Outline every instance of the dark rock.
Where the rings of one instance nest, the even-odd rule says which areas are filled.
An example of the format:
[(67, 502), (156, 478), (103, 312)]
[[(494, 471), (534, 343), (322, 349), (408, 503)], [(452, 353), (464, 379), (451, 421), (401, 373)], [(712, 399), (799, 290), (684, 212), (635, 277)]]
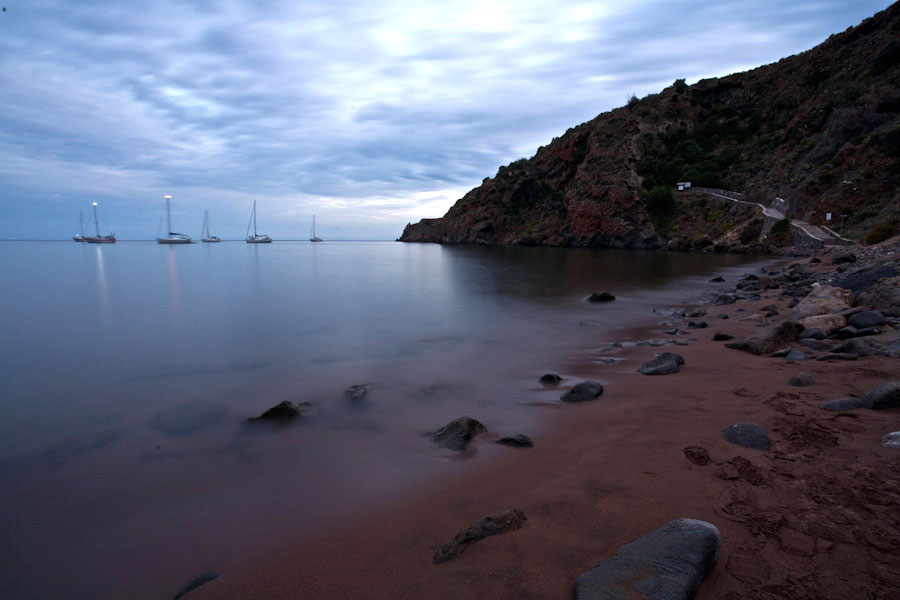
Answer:
[(900, 449), (900, 430), (895, 432), (889, 433), (883, 437), (881, 441), (881, 445), (887, 448), (896, 449)]
[(345, 391), (343, 395), (346, 400), (353, 402), (362, 402), (368, 394), (368, 386), (363, 384), (361, 385), (355, 385), (351, 386)]
[(686, 457), (694, 464), (700, 466), (705, 466), (712, 462), (708, 452), (705, 448), (697, 446), (687, 446), (683, 451)]
[(708, 314), (707, 310), (701, 309), (694, 309), (687, 313), (687, 317), (690, 318), (696, 318), (704, 316)]
[(832, 351), (832, 342), (829, 340), (819, 340), (812, 338), (806, 338), (798, 341), (799, 344), (803, 346), (811, 349), (817, 351)]
[(555, 386), (560, 384), (562, 380), (561, 376), (552, 373), (548, 373), (543, 375), (539, 378), (539, 382), (546, 385), (550, 385)]
[(769, 356), (776, 358), (782, 358), (788, 356), (793, 350), (789, 347), (783, 348), (774, 352)]
[(610, 345), (602, 349), (601, 352), (609, 352), (618, 350), (623, 348), (625, 346), (620, 342), (615, 342)]
[(833, 334), (835, 338), (842, 339), (847, 339), (858, 336), (858, 329), (849, 325), (840, 329)]
[(464, 416), (456, 419), (450, 422), (441, 428), (429, 434), (432, 441), (438, 445), (453, 450), (460, 451), (464, 450), (475, 436), (486, 431), (486, 427), (475, 419)]
[(677, 335), (679, 332), (678, 328), (675, 328), (671, 329), (663, 330), (663, 334), (664, 333), (668, 335)]
[(800, 387), (814, 385), (815, 381), (812, 375), (802, 372), (797, 374), (789, 380), (789, 385)]
[(758, 309), (760, 312), (767, 312), (776, 311), (777, 313), (777, 308), (774, 304), (770, 304), (770, 305), (765, 306)]
[(872, 310), (857, 313), (852, 315), (848, 318), (849, 325), (859, 329), (871, 328), (886, 325), (887, 321), (881, 312)]
[(786, 306), (789, 308), (793, 308), (799, 304), (800, 300), (800, 299), (796, 298), (796, 297), (791, 300), (790, 300)]
[(717, 306), (734, 304), (737, 300), (736, 296), (732, 294), (720, 294), (716, 299), (715, 304)]
[(895, 277), (900, 273), (896, 268), (888, 265), (882, 265), (882, 266), (866, 268), (855, 271), (836, 281), (834, 286), (850, 290), (857, 296), (869, 290), (883, 279)]
[(823, 340), (828, 338), (828, 334), (824, 329), (818, 328), (814, 328), (808, 329), (802, 331), (798, 337), (799, 341), (800, 340), (811, 338), (818, 340)]
[(575, 600), (599, 600), (632, 598), (663, 599), (690, 599), (694, 597), (701, 584), (714, 567), (718, 557), (721, 543), (719, 530), (712, 524), (692, 519), (679, 519), (668, 523), (661, 528), (619, 549), (615, 555), (599, 563), (578, 577), (575, 582)]
[(716, 332), (713, 337), (713, 341), (725, 341), (733, 339), (733, 335), (723, 332)]
[(510, 509), (495, 513), (479, 521), (472, 523), (439, 549), (433, 557), (433, 564), (440, 564), (455, 559), (467, 549), (473, 543), (489, 536), (496, 535), (521, 528), (527, 519), (522, 510)]
[(725, 314), (726, 313), (722, 313), (718, 315), (717, 314), (717, 318), (722, 319), (728, 319), (730, 318), (729, 315)]
[(613, 301), (617, 298), (614, 295), (608, 292), (593, 292), (585, 299), (587, 302), (594, 303), (604, 303)]
[(708, 323), (704, 321), (689, 321), (686, 328), (693, 329), (699, 329), (708, 327)]
[(717, 276), (709, 280), (709, 282), (713, 282), (718, 283), (726, 281), (721, 276)]
[(827, 401), (821, 404), (820, 403), (820, 408), (831, 411), (841, 412), (854, 410), (858, 408), (862, 408), (863, 406), (860, 398), (847, 398), (844, 398)]
[(657, 355), (652, 359), (643, 364), (639, 372), (645, 375), (658, 375), (671, 374), (679, 372), (679, 366), (684, 364), (684, 359), (680, 355), (668, 352)]
[(769, 449), (770, 444), (769, 439), (764, 429), (756, 423), (752, 422), (740, 422), (722, 431), (723, 436), (727, 441), (740, 446), (765, 451)]
[(856, 360), (860, 357), (854, 354), (842, 353), (837, 353), (832, 352), (821, 355), (816, 359), (820, 361), (831, 360)]
[(776, 316), (780, 314), (778, 310), (772, 310), (774, 311), (769, 311), (763, 315), (767, 318), (771, 318)]
[(792, 321), (784, 321), (765, 330), (725, 344), (727, 347), (740, 350), (758, 355), (767, 354), (796, 340), (800, 327)]
[(878, 335), (882, 333), (882, 329), (879, 327), (867, 327), (869, 328), (859, 329), (856, 334), (856, 337), (864, 337)]
[(801, 352), (797, 351), (791, 351), (785, 356), (785, 360), (789, 362), (798, 362), (808, 360), (805, 354)]
[(852, 252), (848, 251), (846, 252), (842, 252), (834, 255), (831, 262), (832, 265), (836, 265), (848, 263), (856, 262), (857, 256)]
[(575, 403), (593, 400), (599, 397), (604, 391), (603, 387), (600, 383), (593, 381), (584, 381), (575, 385), (560, 397), (561, 402)]
[(815, 257), (814, 257), (807, 263), (810, 264), (817, 264), (822, 262), (819, 258)]
[(204, 573), (193, 579), (186, 585), (174, 596), (172, 600), (179, 600), (187, 594), (203, 585), (212, 581), (218, 577), (218, 574), (209, 572), (211, 573)]
[(312, 405), (307, 402), (302, 402), (295, 404), (289, 401), (284, 401), (279, 404), (267, 410), (257, 417), (253, 417), (246, 419), (247, 423), (265, 422), (279, 424), (286, 424), (302, 416), (311, 409)]
[(495, 443), (517, 447), (533, 447), (534, 445), (530, 438), (523, 434), (517, 434), (519, 435), (501, 437), (494, 441)]
[(880, 410), (900, 407), (900, 381), (891, 381), (874, 388), (865, 394), (861, 399), (861, 406), (876, 410)]

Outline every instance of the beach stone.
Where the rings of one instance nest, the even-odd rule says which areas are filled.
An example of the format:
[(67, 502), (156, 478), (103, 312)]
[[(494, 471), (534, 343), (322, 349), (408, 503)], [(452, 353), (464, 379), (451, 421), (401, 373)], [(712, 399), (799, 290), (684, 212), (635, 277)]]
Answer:
[(851, 291), (836, 287), (823, 285), (812, 289), (809, 294), (794, 307), (791, 312), (791, 319), (798, 320), (812, 316), (838, 312), (852, 307), (854, 303), (854, 297)]
[(874, 388), (868, 392), (861, 398), (862, 406), (868, 408), (880, 410), (900, 407), (900, 381), (891, 381)]
[(847, 325), (847, 320), (844, 316), (836, 314), (825, 314), (806, 317), (798, 322), (806, 330), (822, 330), (827, 334), (831, 334)]
[(708, 327), (708, 323), (704, 321), (689, 321), (686, 328), (693, 329), (699, 329)]
[(718, 529), (710, 523), (692, 519), (678, 519), (622, 547), (611, 557), (600, 562), (577, 578), (575, 582), (575, 600), (601, 600), (633, 598), (662, 599), (690, 599), (694, 597), (701, 584), (715, 566), (720, 551), (721, 539)]
[(849, 325), (838, 330), (834, 334), (834, 336), (839, 339), (848, 339), (857, 336), (859, 331), (854, 327)]
[(711, 282), (720, 283), (726, 281), (721, 276), (717, 276), (713, 278), (708, 281)]
[(700, 466), (707, 466), (711, 461), (710, 455), (705, 448), (697, 446), (687, 446), (683, 451), (686, 457), (694, 464)]
[(776, 358), (781, 358), (785, 357), (792, 352), (792, 349), (789, 347), (783, 348), (774, 352), (769, 356)]
[(171, 600), (179, 600), (192, 591), (207, 583), (211, 582), (217, 578), (218, 574), (210, 572), (208, 573), (204, 573), (196, 577), (181, 589)]
[(856, 360), (860, 357), (854, 354), (830, 352), (817, 357), (817, 360), (821, 361), (830, 360)]
[(789, 362), (798, 362), (808, 360), (805, 354), (801, 352), (797, 351), (789, 351), (785, 357), (785, 360)]
[(608, 292), (592, 292), (585, 300), (590, 303), (604, 303), (613, 301), (617, 298), (614, 295)]
[(851, 251), (836, 253), (832, 258), (831, 264), (834, 265), (856, 262), (857, 256)]
[(609, 352), (618, 350), (623, 348), (625, 346), (620, 342), (615, 342), (602, 349), (601, 352)]
[(770, 353), (779, 348), (796, 341), (800, 326), (791, 321), (784, 321), (759, 332), (727, 343), (727, 347), (759, 355)]
[(864, 268), (853, 272), (836, 281), (834, 286), (849, 290), (858, 296), (868, 291), (881, 281), (881, 280), (896, 277), (900, 274), (895, 267), (887, 265)]
[(362, 402), (368, 394), (369, 390), (367, 385), (364, 384), (360, 385), (354, 385), (349, 387), (344, 393), (344, 399), (353, 402)]
[(856, 337), (864, 337), (878, 335), (882, 333), (882, 329), (878, 327), (869, 327), (867, 328), (859, 329), (857, 332)]
[(822, 340), (811, 338), (806, 338), (798, 340), (798, 344), (816, 351), (831, 351), (833, 342), (829, 339)]
[(817, 328), (808, 328), (803, 330), (798, 337), (798, 340), (808, 339), (823, 340), (828, 337), (828, 333), (825, 329)]
[(722, 319), (728, 319), (730, 318), (728, 314), (722, 313), (718, 315), (717, 314), (717, 318)]
[(716, 332), (713, 337), (713, 341), (725, 341), (733, 339), (734, 336), (728, 333), (722, 332)]
[(698, 318), (706, 315), (709, 313), (703, 309), (694, 309), (687, 313), (687, 318)]
[(556, 386), (560, 384), (562, 380), (561, 376), (552, 373), (548, 373), (543, 375), (539, 378), (539, 382), (543, 384)]
[(759, 424), (752, 422), (740, 422), (722, 431), (723, 436), (727, 441), (740, 446), (765, 451), (769, 449), (770, 442), (766, 432)]
[(464, 450), (475, 436), (488, 430), (484, 425), (476, 420), (466, 416), (462, 416), (454, 420), (437, 430), (429, 434), (432, 441), (438, 445), (452, 450), (459, 451)]
[(764, 316), (767, 318), (771, 318), (776, 316), (780, 314), (780, 312), (776, 310), (773, 310), (766, 312)]
[(253, 417), (246, 419), (246, 423), (253, 423), (264, 422), (278, 424), (286, 424), (302, 416), (311, 409), (312, 405), (307, 402), (302, 402), (295, 404), (289, 401), (284, 401), (265, 411), (257, 417)]
[(505, 436), (497, 439), (494, 443), (516, 447), (533, 447), (534, 445), (530, 438), (523, 434), (520, 434), (512, 436)]
[(599, 363), (600, 362), (604, 364), (614, 364), (616, 361), (616, 359), (611, 357), (603, 357), (599, 359)]
[(663, 334), (664, 333), (668, 335), (677, 335), (680, 331), (676, 328), (672, 328), (674, 329), (669, 329), (663, 330)]
[(604, 390), (602, 385), (595, 381), (584, 381), (575, 385), (560, 397), (561, 402), (575, 403), (593, 400), (597, 398), (602, 394)]
[(814, 385), (815, 383), (814, 377), (808, 373), (802, 372), (793, 376), (789, 381), (790, 385), (798, 387)]
[(883, 437), (881, 441), (881, 445), (892, 449), (896, 449), (900, 450), (900, 431), (896, 431), (888, 434)]
[(639, 372), (645, 375), (660, 375), (677, 373), (680, 369), (679, 366), (684, 364), (684, 359), (680, 355), (668, 352), (657, 355), (652, 359), (643, 364)]
[(849, 411), (864, 407), (861, 399), (848, 397), (839, 399), (830, 400), (820, 404), (820, 408), (831, 411), (840, 412)]
[(527, 519), (522, 510), (510, 509), (492, 514), (482, 520), (472, 523), (439, 549), (433, 557), (433, 564), (440, 564), (457, 558), (472, 544), (486, 537), (500, 534), (521, 528)]
[(882, 326), (887, 324), (887, 321), (883, 314), (878, 311), (873, 310), (856, 313), (850, 316), (848, 320), (849, 324), (854, 327), (861, 330), (864, 329)]
[(815, 257), (812, 257), (808, 262), (808, 264), (817, 264), (822, 262), (819, 258)]
[(887, 312), (895, 316), (900, 316), (896, 311), (900, 308), (900, 276), (893, 276), (895, 277), (880, 279), (873, 286), (861, 294), (859, 298), (860, 303), (871, 307), (877, 310)]

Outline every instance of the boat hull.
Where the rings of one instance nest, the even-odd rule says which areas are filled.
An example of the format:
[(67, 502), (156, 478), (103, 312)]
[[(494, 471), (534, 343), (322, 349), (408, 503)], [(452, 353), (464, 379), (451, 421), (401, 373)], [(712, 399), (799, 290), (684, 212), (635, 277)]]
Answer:
[(247, 238), (246, 243), (250, 244), (271, 243), (273, 240), (267, 237), (265, 238), (248, 239)]
[(110, 236), (90, 237), (86, 237), (83, 241), (94, 244), (107, 244), (116, 243), (116, 238), (111, 235)]
[(186, 238), (157, 238), (157, 243), (162, 244), (166, 244), (170, 245), (175, 244), (188, 244), (192, 243), (190, 238), (184, 239)]
[(213, 237), (209, 238), (202, 238), (202, 242), (207, 243), (217, 243), (221, 241), (220, 238), (216, 237)]

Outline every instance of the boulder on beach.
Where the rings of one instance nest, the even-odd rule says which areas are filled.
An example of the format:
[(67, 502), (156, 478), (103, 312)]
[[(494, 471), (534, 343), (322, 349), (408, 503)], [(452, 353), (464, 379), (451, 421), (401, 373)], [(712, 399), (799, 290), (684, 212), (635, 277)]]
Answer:
[(510, 509), (495, 513), (479, 521), (472, 523), (439, 549), (433, 557), (433, 564), (440, 564), (457, 558), (472, 544), (486, 537), (503, 533), (521, 528), (527, 519), (522, 510)]
[(715, 526), (707, 522), (691, 519), (678, 519), (622, 547), (611, 557), (600, 562), (577, 578), (575, 582), (575, 600), (599, 600), (632, 598), (673, 599), (689, 599), (694, 597), (701, 584), (715, 566), (721, 546), (720, 533)]
[(744, 447), (765, 451), (769, 450), (770, 442), (767, 433), (759, 424), (752, 422), (740, 422), (722, 431), (723, 437), (729, 442)]
[(867, 292), (875, 286), (882, 280), (897, 277), (900, 273), (895, 267), (888, 265), (883, 265), (875, 267), (867, 267), (848, 274), (835, 282), (835, 286), (849, 290), (858, 296)]
[(590, 303), (604, 303), (613, 301), (617, 298), (614, 295), (608, 292), (592, 292), (585, 300)]
[(900, 316), (900, 276), (880, 279), (871, 288), (861, 294), (859, 298), (860, 303), (894, 317)]
[(464, 450), (475, 436), (488, 430), (484, 425), (476, 420), (466, 416), (462, 416), (448, 423), (444, 426), (437, 430), (429, 433), (431, 440), (438, 445), (452, 450), (459, 451)]
[[(829, 332), (824, 329), (812, 327), (814, 328), (807, 327), (798, 335), (798, 340), (811, 339), (820, 340), (824, 340), (828, 338)], [(810, 317), (813, 318), (818, 318), (816, 317)]]
[(807, 359), (806, 355), (803, 352), (792, 350), (785, 355), (785, 360), (788, 362), (797, 362), (806, 361)]
[(888, 434), (883, 437), (881, 441), (881, 445), (892, 449), (896, 449), (900, 450), (900, 431), (896, 431)]
[(857, 258), (856, 254), (851, 251), (837, 252), (832, 258), (831, 263), (832, 265), (836, 265), (849, 263), (856, 262)]
[(294, 404), (289, 401), (284, 401), (265, 411), (257, 417), (253, 417), (246, 419), (246, 423), (262, 423), (285, 424), (289, 423), (300, 417), (303, 417), (313, 407), (309, 402), (301, 402)]
[(575, 385), (560, 397), (561, 402), (575, 403), (593, 400), (599, 397), (603, 393), (604, 389), (602, 385), (595, 381), (584, 381)]
[(722, 332), (716, 332), (713, 337), (713, 341), (727, 341), (733, 339), (734, 336), (728, 333)]
[(795, 341), (800, 330), (800, 326), (792, 321), (784, 321), (759, 332), (730, 342), (725, 342), (727, 347), (759, 355), (768, 354)]
[(561, 376), (557, 374), (552, 373), (548, 373), (543, 375), (539, 378), (539, 382), (546, 385), (550, 385), (554, 386), (559, 385), (562, 380)]
[(798, 320), (812, 316), (833, 313), (845, 310), (854, 306), (855, 302), (853, 293), (841, 288), (824, 285), (816, 287), (791, 310), (791, 319)]
[(881, 312), (873, 310), (855, 313), (848, 318), (848, 323), (852, 326), (858, 329), (863, 329), (883, 326), (887, 324), (887, 320)]
[(534, 445), (530, 438), (523, 434), (519, 434), (512, 436), (506, 436), (496, 439), (495, 443), (503, 445), (507, 445), (515, 447), (533, 447)]
[(900, 381), (892, 381), (883, 384), (869, 391), (861, 398), (862, 407), (878, 410), (896, 408), (900, 407)]
[(808, 373), (802, 372), (793, 376), (789, 381), (789, 385), (797, 387), (809, 386), (815, 384), (815, 380), (813, 376)]
[(799, 321), (804, 330), (824, 330), (827, 335), (839, 330), (847, 325), (847, 319), (843, 316), (836, 314), (825, 314), (821, 315), (816, 315), (804, 318)]
[(678, 373), (680, 369), (680, 365), (684, 365), (684, 360), (682, 356), (674, 353), (666, 352), (667, 353), (658, 354), (652, 359), (643, 364), (639, 370), (639, 372), (645, 375), (660, 375)]
[(719, 276), (717, 276), (715, 277), (710, 279), (709, 282), (711, 282), (720, 283), (725, 281), (723, 277)]
[(737, 301), (737, 297), (733, 294), (721, 294), (717, 296), (715, 301), (715, 305), (720, 306), (733, 304)]
[(686, 328), (693, 329), (699, 329), (708, 327), (708, 323), (704, 321), (689, 321)]
[(853, 398), (849, 397), (847, 398), (843, 398), (826, 401), (820, 404), (820, 408), (831, 411), (840, 412), (851, 411), (863, 407), (863, 404), (860, 398)]

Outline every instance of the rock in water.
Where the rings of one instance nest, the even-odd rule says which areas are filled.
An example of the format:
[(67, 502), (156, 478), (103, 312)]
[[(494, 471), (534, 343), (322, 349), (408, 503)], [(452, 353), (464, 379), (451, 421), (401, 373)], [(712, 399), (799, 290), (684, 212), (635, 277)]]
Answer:
[(900, 449), (900, 431), (896, 431), (888, 434), (884, 436), (880, 443), (884, 446), (888, 448), (895, 449)]
[(587, 302), (594, 303), (604, 303), (613, 301), (617, 298), (614, 295), (608, 292), (593, 292), (585, 299)]
[(657, 355), (652, 359), (646, 362), (638, 371), (645, 375), (660, 375), (677, 373), (680, 369), (680, 365), (684, 365), (684, 359), (680, 355), (667, 352), (662, 354)]
[(555, 385), (559, 385), (562, 380), (562, 378), (557, 374), (548, 373), (543, 375), (539, 378), (539, 382), (543, 384), (557, 386)]
[(584, 381), (574, 386), (560, 397), (560, 401), (574, 403), (593, 400), (599, 397), (604, 391), (603, 387), (600, 383), (593, 381)]
[(185, 586), (174, 596), (172, 600), (179, 600), (190, 592), (211, 581), (217, 578), (219, 574), (213, 573), (204, 573), (195, 578)]
[(795, 322), (785, 321), (758, 333), (753, 334), (725, 344), (727, 347), (740, 350), (758, 355), (770, 353), (795, 341), (799, 332), (799, 327)]
[(727, 441), (740, 446), (765, 451), (769, 450), (770, 442), (765, 430), (759, 424), (752, 422), (740, 422), (722, 431), (723, 436)]
[(431, 440), (435, 443), (449, 449), (459, 451), (464, 450), (472, 439), (477, 435), (486, 431), (486, 427), (475, 419), (464, 416), (456, 419), (430, 434)]
[(709, 280), (709, 282), (714, 282), (718, 283), (726, 281), (721, 276), (717, 276)]
[(533, 447), (534, 445), (530, 438), (523, 434), (519, 434), (514, 436), (507, 436), (499, 438), (494, 443), (516, 447)]
[(309, 402), (302, 402), (295, 405), (289, 401), (284, 401), (279, 404), (267, 410), (257, 417), (251, 417), (246, 420), (247, 423), (265, 422), (279, 424), (286, 424), (305, 414), (312, 406)]
[(467, 528), (460, 532), (449, 542), (443, 545), (433, 557), (433, 564), (440, 564), (455, 559), (473, 543), (486, 537), (521, 528), (527, 518), (521, 510), (510, 509), (495, 513), (479, 521), (470, 524)]
[(668, 523), (661, 528), (620, 548), (615, 555), (599, 563), (575, 580), (575, 600), (596, 600), (642, 598), (663, 600), (674, 599), (690, 599), (694, 597), (701, 584), (716, 564), (721, 544), (719, 530), (710, 523), (692, 519), (679, 519)]
[(861, 405), (862, 407), (880, 410), (900, 407), (900, 381), (892, 381), (881, 385), (867, 392), (861, 399)]
[(368, 386), (363, 384), (364, 385), (354, 385), (349, 387), (344, 393), (344, 398), (352, 402), (362, 402), (366, 397), (368, 393)]
[(789, 385), (798, 387), (814, 385), (815, 383), (813, 376), (808, 373), (802, 372), (797, 374), (789, 380)]

